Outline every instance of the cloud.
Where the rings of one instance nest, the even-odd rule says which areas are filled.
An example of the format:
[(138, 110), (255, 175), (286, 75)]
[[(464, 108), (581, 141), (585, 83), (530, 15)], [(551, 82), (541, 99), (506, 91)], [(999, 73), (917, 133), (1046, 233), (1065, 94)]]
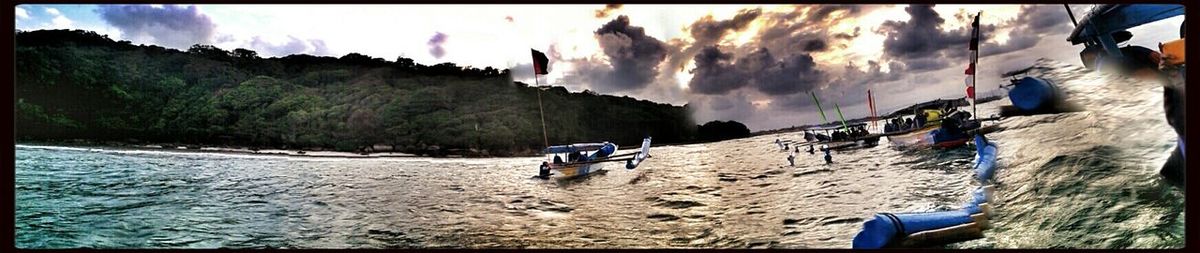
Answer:
[(854, 14), (859, 12), (862, 8), (858, 5), (821, 5), (808, 10), (809, 15), (807, 19), (810, 22), (819, 22), (828, 19), (832, 13), (839, 11), (843, 11), (849, 14)]
[(840, 33), (834, 34), (834, 37), (839, 39), (846, 40), (851, 40), (861, 35), (860, 31), (862, 27), (855, 27), (854, 31), (851, 33)]
[(667, 72), (676, 72), (683, 69), (686, 62), (694, 57), (705, 48), (714, 45), (722, 38), (731, 32), (744, 30), (751, 22), (759, 17), (762, 13), (761, 9), (752, 9), (742, 10), (731, 19), (718, 21), (713, 19), (711, 15), (704, 17), (690, 25), (688, 29), (693, 40), (690, 44), (677, 40), (672, 41), (671, 53), (669, 55)]
[(216, 25), (211, 20), (208, 16), (200, 12), (196, 6), (185, 6), (170, 5), (159, 8), (143, 5), (101, 5), (97, 10), (103, 20), (112, 26), (121, 31), (122, 37), (137, 41), (152, 43), (164, 46), (179, 48), (187, 48), (195, 44), (207, 44), (212, 42)]
[(526, 62), (528, 63), (520, 63), (513, 66), (509, 67), (510, 74), (514, 81), (517, 81), (533, 79), (534, 77), (533, 71), (534, 71), (532, 63)]
[(607, 58), (607, 63), (596, 59), (588, 59), (575, 61), (578, 72), (586, 74), (585, 78), (592, 90), (603, 93), (641, 89), (651, 83), (659, 73), (659, 65), (665, 58), (668, 51), (667, 44), (657, 39), (646, 35), (643, 27), (631, 26), (628, 16), (622, 15), (604, 25), (594, 32), (596, 38), (602, 51)]
[(816, 68), (816, 64), (811, 56), (807, 54), (794, 54), (781, 59), (776, 59), (767, 48), (761, 48), (738, 61), (738, 66), (751, 75), (752, 85), (760, 92), (770, 95), (786, 95), (811, 90), (817, 84), (825, 79), (825, 73)]
[(288, 41), (280, 44), (276, 44), (266, 40), (260, 36), (255, 36), (248, 43), (248, 47), (256, 51), (265, 56), (284, 56), (296, 54), (306, 54), (322, 56), (326, 56), (331, 54), (324, 41), (319, 39), (311, 39), (305, 40), (292, 36), (288, 36)]
[(701, 47), (710, 45), (726, 35), (728, 33), (732, 31), (739, 31), (745, 28), (762, 14), (761, 9), (752, 9), (742, 10), (731, 19), (717, 21), (710, 15), (702, 18), (693, 23), (689, 28), (690, 34), (697, 44)]
[(843, 18), (852, 16), (861, 12), (862, 8), (858, 6), (830, 5), (803, 5), (795, 8), (790, 12), (764, 14), (762, 18), (764, 22), (763, 28), (759, 32), (751, 43), (753, 47), (746, 47), (751, 51), (762, 46), (773, 52), (785, 53), (796, 52), (816, 52), (825, 51), (834, 46), (841, 47), (847, 47), (844, 43), (857, 36), (859, 32), (849, 33), (833, 33), (828, 29), (837, 23), (842, 22)]
[(620, 8), (622, 4), (606, 4), (605, 8), (598, 10), (595, 11), (595, 17), (598, 18), (606, 18), (609, 16), (610, 12), (612, 12)]
[(53, 16), (58, 16), (62, 15), (60, 11), (58, 9), (54, 8), (45, 8), (45, 12)]
[(442, 46), (446, 41), (448, 39), (448, 35), (440, 32), (436, 32), (429, 40), (427, 43), (430, 47), (430, 54), (435, 57), (439, 59), (445, 55), (445, 50)]
[(813, 39), (815, 40), (810, 40), (806, 41), (803, 47), (803, 51), (823, 51), (829, 48), (825, 41), (818, 39)]
[(732, 54), (722, 52), (716, 47), (710, 46), (705, 48), (695, 57), (696, 68), (692, 70), (693, 77), (688, 84), (690, 89), (695, 93), (712, 95), (723, 94), (745, 86), (750, 86), (762, 93), (768, 95), (786, 95), (813, 89), (816, 85), (827, 78), (826, 73), (816, 68), (816, 63), (809, 54), (794, 54), (778, 60), (767, 48), (761, 48), (735, 60)]
[(965, 51), (966, 46), (970, 40), (970, 28), (947, 31), (942, 31), (942, 26), (945, 22), (932, 7), (932, 5), (910, 5), (904, 9), (910, 16), (909, 21), (885, 21), (878, 30), (886, 36), (883, 46), (884, 52), (888, 56), (905, 60), (932, 57), (944, 57), (946, 49), (961, 49)]
[(20, 7), (16, 7), (15, 10), (15, 17), (18, 19), (29, 19), (30, 17), (27, 11), (24, 9)]
[(70, 19), (62, 15), (57, 15), (51, 20), (51, 24), (53, 27), (60, 28), (70, 28), (74, 22)]
[(1064, 8), (1060, 8), (1056, 5), (1023, 5), (1017, 15), (1017, 19), (1012, 23), (1021, 24), (1025, 24), (1027, 29), (1022, 32), (1032, 32), (1038, 34), (1066, 33), (1073, 30), (1072, 26)]
[(1051, 35), (1064, 34), (1071, 32), (1072, 26), (1064, 8), (1060, 8), (1055, 5), (1023, 5), (1019, 10), (1016, 19), (1006, 22), (1004, 26), (1009, 27), (1008, 40), (1002, 44), (992, 41), (980, 45), (980, 56), (982, 57), (1000, 54), (1032, 48), (1044, 37)]
[(748, 83), (747, 74), (733, 67), (732, 58), (731, 54), (721, 52), (716, 46), (707, 46), (698, 54), (694, 57), (696, 68), (691, 71), (693, 75), (688, 84), (690, 91), (695, 93), (712, 95), (719, 94), (725, 94), (735, 89), (741, 88)]

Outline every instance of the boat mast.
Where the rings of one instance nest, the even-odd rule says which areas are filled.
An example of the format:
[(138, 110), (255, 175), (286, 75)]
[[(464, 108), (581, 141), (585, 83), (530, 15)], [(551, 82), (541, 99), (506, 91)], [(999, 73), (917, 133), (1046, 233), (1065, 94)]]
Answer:
[(829, 124), (829, 121), (823, 111), (819, 102), (819, 100), (815, 94), (815, 92), (810, 92), (810, 96), (811, 94), (819, 110), (821, 116), (824, 121), (825, 124)]
[(840, 108), (836, 102), (835, 104), (835, 108), (837, 112), (843, 126), (843, 130), (848, 132), (849, 130), (843, 115), (841, 111), (840, 112)]
[[(976, 119), (980, 118), (977, 116), (976, 103), (977, 105), (976, 97), (978, 97), (978, 94), (972, 94), (972, 117)], [(979, 66), (978, 65), (979, 59), (979, 50), (973, 50), (973, 67), (977, 70)], [(974, 34), (973, 38), (979, 38), (980, 34), (980, 29), (977, 25), (973, 30)], [(977, 73), (973, 72), (971, 76), (972, 80), (971, 85), (976, 87), (976, 81)], [(982, 11), (978, 12), (976, 18), (977, 22), (982, 14)], [(977, 39), (974, 43), (978, 43)], [(978, 22), (975, 23), (978, 25)]]

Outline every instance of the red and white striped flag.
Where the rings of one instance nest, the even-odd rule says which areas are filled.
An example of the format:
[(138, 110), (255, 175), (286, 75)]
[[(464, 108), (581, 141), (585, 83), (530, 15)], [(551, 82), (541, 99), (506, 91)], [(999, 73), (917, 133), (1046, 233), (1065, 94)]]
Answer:
[(967, 96), (973, 99), (975, 98), (975, 68), (978, 61), (979, 28), (979, 17), (981, 13), (976, 15), (972, 24), (972, 31), (969, 49), (971, 51), (969, 55), (970, 61), (968, 68), (964, 72), (966, 76), (965, 82), (967, 87), (966, 90)]

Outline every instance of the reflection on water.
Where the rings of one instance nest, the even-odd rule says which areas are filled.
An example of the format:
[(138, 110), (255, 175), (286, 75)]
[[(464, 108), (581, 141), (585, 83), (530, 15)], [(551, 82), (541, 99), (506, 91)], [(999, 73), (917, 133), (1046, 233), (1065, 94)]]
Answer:
[[(657, 147), (654, 156), (634, 171), (611, 166), (610, 172), (572, 181), (533, 180), (540, 158), (462, 159), (391, 158), (371, 159), (329, 159), (28, 146), (16, 146), (16, 246), (23, 248), (204, 248), (229, 247), (312, 248), (477, 247), (592, 248), (728, 247), (733, 248), (846, 248), (864, 220), (876, 212), (931, 211), (960, 207), (975, 184), (971, 179), (972, 149), (898, 151), (882, 140), (879, 147), (835, 152), (834, 164), (826, 165), (819, 154), (799, 153), (795, 167), (787, 166), (786, 155), (773, 144), (775, 138), (799, 139), (799, 135), (771, 135), (715, 143)], [(1005, 119), (999, 123), (1003, 129), (989, 137), (1000, 145), (996, 216), (986, 238), (952, 245), (957, 248), (1036, 248), (1059, 247), (1094, 248), (1179, 248), (1183, 241), (1183, 199), (1179, 191), (1160, 182), (1156, 173), (1176, 139), (1162, 117), (1161, 90), (1153, 83), (1138, 83), (1095, 74), (1077, 75), (1071, 67), (1043, 61), (1045, 76), (1060, 83), (1089, 111)], [(990, 115), (1007, 100), (980, 105), (981, 115)]]

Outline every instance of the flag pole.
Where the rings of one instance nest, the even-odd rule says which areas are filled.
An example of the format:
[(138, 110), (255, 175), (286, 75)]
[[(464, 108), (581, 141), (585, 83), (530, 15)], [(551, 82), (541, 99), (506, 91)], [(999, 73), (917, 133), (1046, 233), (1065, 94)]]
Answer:
[(539, 110), (539, 114), (540, 114), (543, 131), (544, 143), (545, 147), (549, 147), (548, 142), (548, 136), (544, 120), (544, 110), (542, 104), (542, 100), (540, 94), (541, 89), (540, 84), (538, 77), (537, 71), (535, 68), (534, 78), (535, 76), (535, 86), (538, 99)]
[[(976, 99), (978, 94), (973, 94), (972, 99), (972, 115), (975, 119), (979, 118), (977, 114), (976, 105)], [(979, 54), (979, 49), (974, 50), (973, 56), (974, 60), (973, 61), (975, 65), (974, 67), (978, 70)], [(976, 78), (978, 73), (973, 73), (972, 78), (972, 85), (977, 87)], [(975, 38), (979, 38), (980, 30), (979, 26), (974, 28)], [(977, 12), (977, 19), (979, 19), (983, 11)]]

